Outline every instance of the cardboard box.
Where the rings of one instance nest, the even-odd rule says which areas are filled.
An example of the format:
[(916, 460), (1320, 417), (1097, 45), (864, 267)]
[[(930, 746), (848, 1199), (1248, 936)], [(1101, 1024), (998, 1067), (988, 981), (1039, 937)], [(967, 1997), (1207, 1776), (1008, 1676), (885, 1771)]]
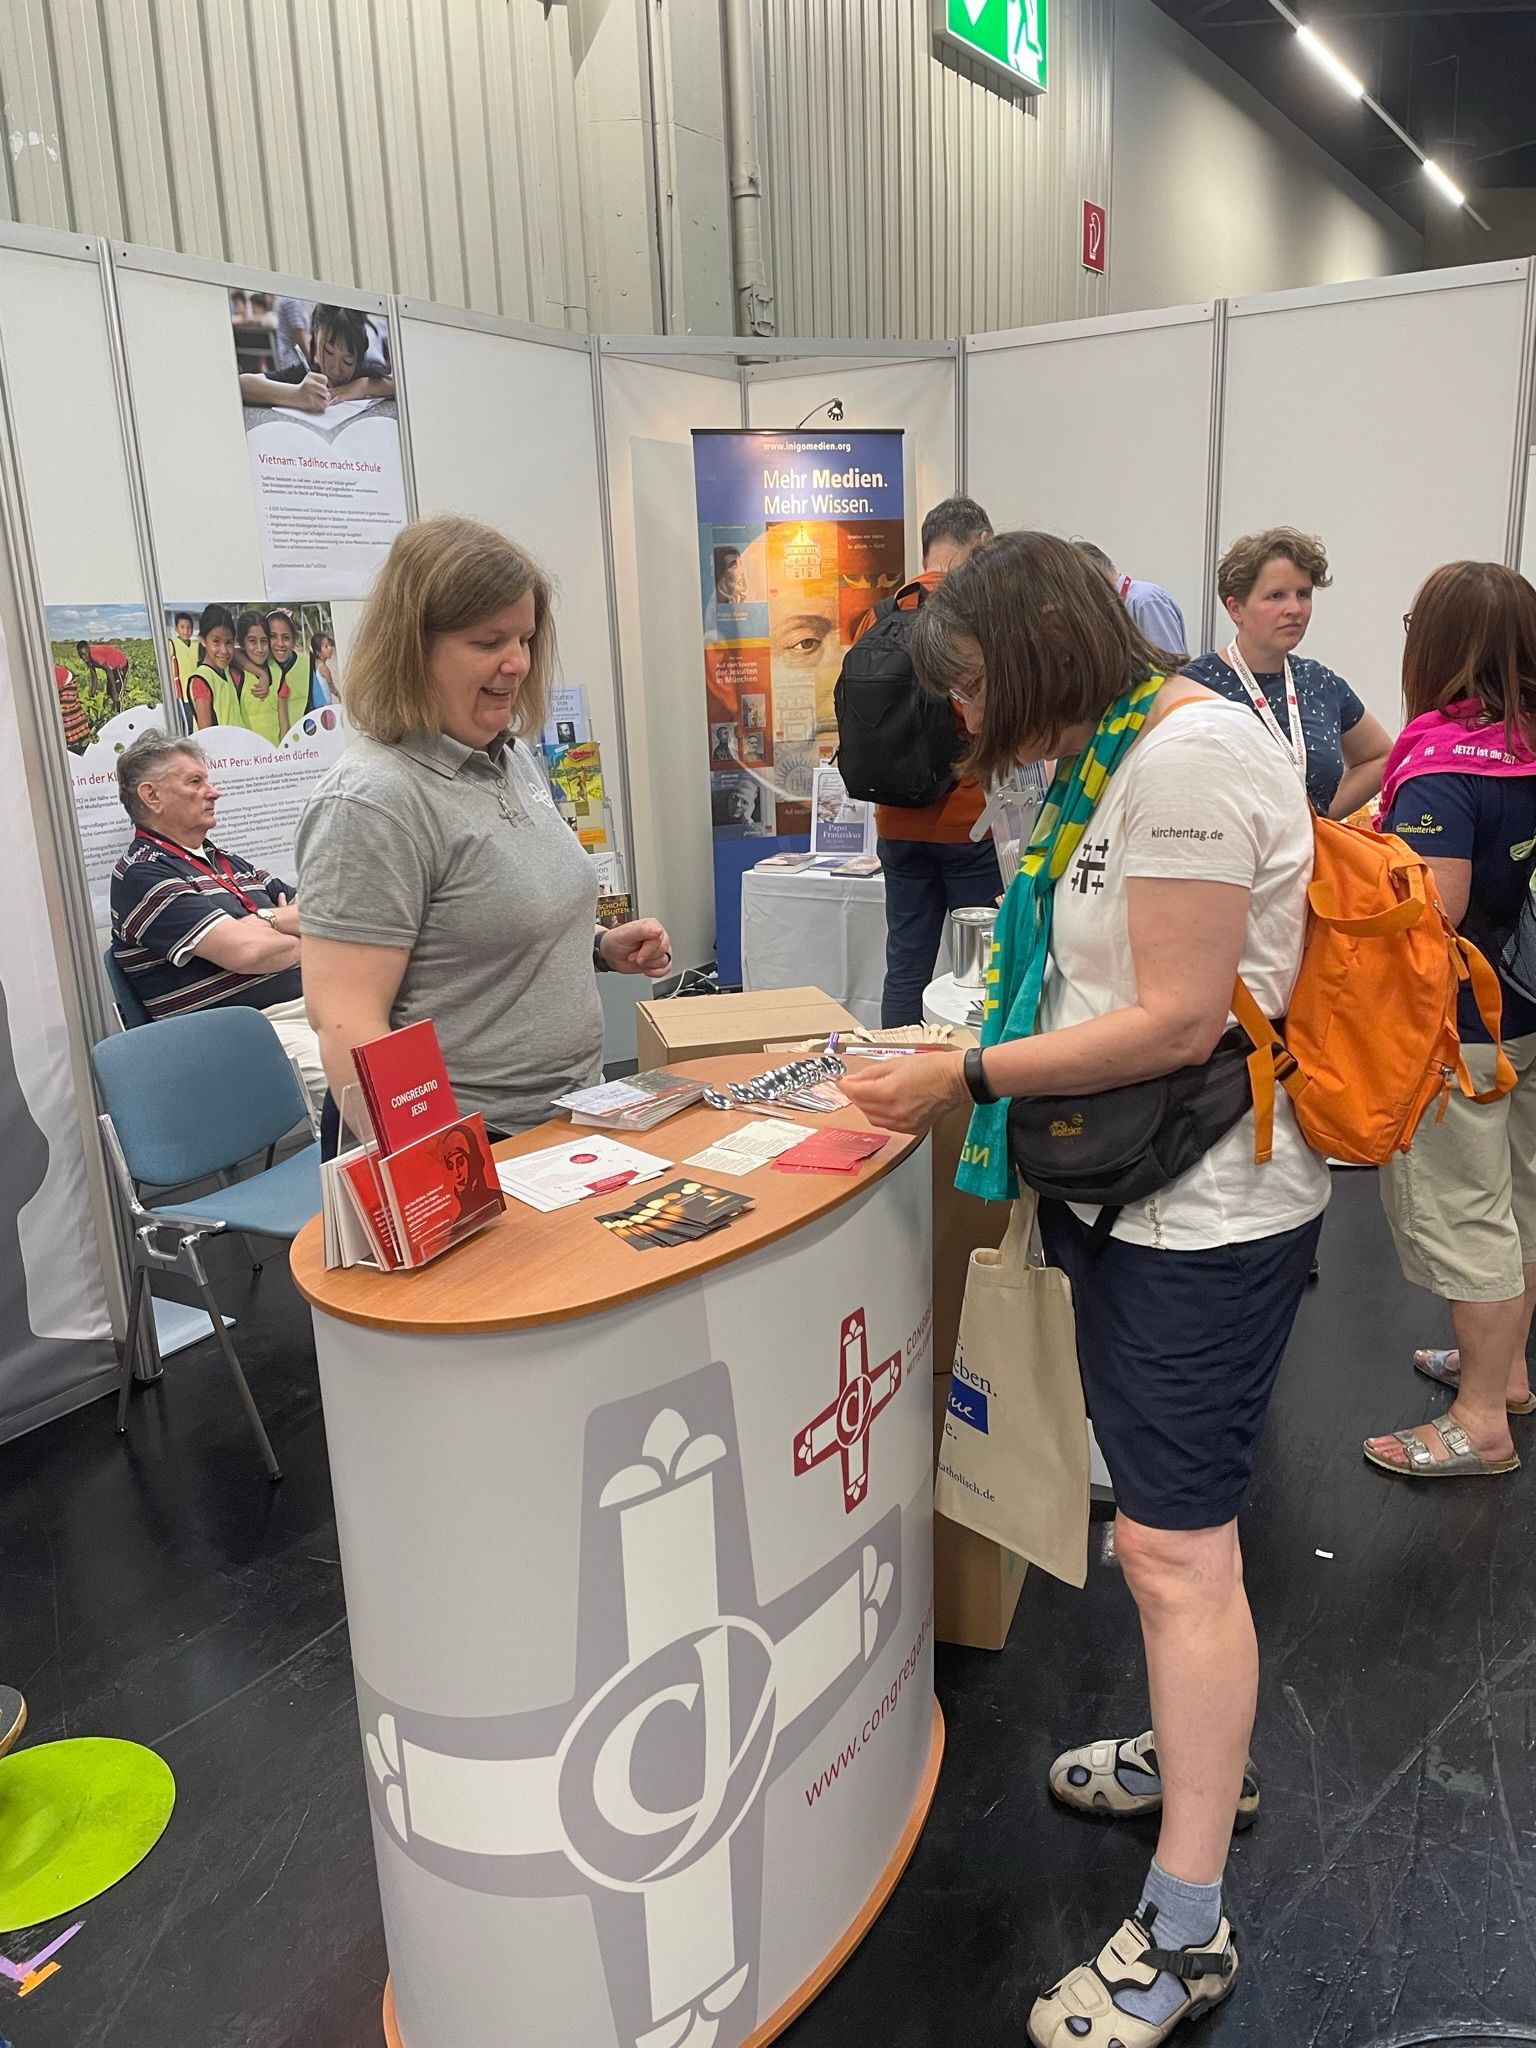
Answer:
[[(1028, 1568), (1024, 1559), (968, 1528), (934, 1514), (934, 1607), (936, 1639), (944, 1643), (998, 1651), (1005, 1646)], [(949, 1382), (935, 1378), (932, 1389), (935, 1459), (941, 1441)]]
[(636, 1006), (638, 1064), (641, 1072), (683, 1060), (760, 1050), (809, 1037), (825, 1038), (832, 1030), (858, 1030), (858, 1020), (831, 998), (812, 986), (701, 997), (644, 1001)]

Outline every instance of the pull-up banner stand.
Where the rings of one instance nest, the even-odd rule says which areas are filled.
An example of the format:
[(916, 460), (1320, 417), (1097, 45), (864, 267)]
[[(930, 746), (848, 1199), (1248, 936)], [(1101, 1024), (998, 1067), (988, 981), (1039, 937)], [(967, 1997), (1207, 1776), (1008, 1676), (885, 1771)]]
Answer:
[(808, 847), (816, 768), (831, 759), (838, 746), (833, 694), (842, 659), (866, 613), (902, 586), (905, 548), (902, 434), (899, 429), (815, 432), (696, 430), (693, 437), (699, 541), (715, 896), (717, 958), (722, 985), (740, 983), (740, 876), (773, 852)]

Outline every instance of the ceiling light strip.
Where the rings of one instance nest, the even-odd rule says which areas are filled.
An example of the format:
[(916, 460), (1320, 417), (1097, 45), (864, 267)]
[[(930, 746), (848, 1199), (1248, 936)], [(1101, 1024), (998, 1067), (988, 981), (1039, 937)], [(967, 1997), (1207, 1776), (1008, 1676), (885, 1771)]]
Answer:
[(1469, 218), (1485, 231), (1490, 231), (1489, 224), (1466, 199), (1465, 195), (1447, 173), (1363, 85), (1310, 26), (1299, 18), (1283, 0), (1268, 0), (1273, 10), (1293, 28), (1309, 53), (1341, 87), (1373, 113), (1422, 164), (1427, 175), (1446, 198), (1463, 209)]

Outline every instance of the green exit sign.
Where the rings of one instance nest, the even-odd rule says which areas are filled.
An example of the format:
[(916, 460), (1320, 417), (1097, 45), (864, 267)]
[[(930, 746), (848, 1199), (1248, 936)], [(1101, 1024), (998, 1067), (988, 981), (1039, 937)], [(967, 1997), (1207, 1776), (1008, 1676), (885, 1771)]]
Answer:
[(963, 49), (970, 55), (1007, 73), (1015, 82), (1033, 93), (1047, 90), (1047, 0), (934, 0), (935, 26), (940, 40)]

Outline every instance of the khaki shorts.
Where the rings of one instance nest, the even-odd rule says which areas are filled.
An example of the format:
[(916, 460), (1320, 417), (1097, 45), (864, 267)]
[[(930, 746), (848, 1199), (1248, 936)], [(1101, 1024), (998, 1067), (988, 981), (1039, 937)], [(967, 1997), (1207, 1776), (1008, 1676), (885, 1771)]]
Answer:
[(303, 997), (269, 1006), (262, 1012), (273, 1025), (283, 1049), (298, 1066), (315, 1107), (319, 1109), (325, 1098), (327, 1085), (316, 1035), (307, 1018)]
[[(1380, 1172), (1383, 1201), (1406, 1279), (1438, 1296), (1453, 1301), (1490, 1302), (1512, 1299), (1524, 1291), (1524, 1265), (1536, 1263), (1536, 1033), (1509, 1041), (1505, 1049), (1521, 1078), (1515, 1090), (1497, 1103), (1478, 1105), (1455, 1091), (1439, 1124), (1432, 1109), (1419, 1126), (1410, 1151), (1395, 1156)], [(1463, 1051), (1478, 1090), (1491, 1086), (1495, 1063), (1492, 1047), (1468, 1044)]]

